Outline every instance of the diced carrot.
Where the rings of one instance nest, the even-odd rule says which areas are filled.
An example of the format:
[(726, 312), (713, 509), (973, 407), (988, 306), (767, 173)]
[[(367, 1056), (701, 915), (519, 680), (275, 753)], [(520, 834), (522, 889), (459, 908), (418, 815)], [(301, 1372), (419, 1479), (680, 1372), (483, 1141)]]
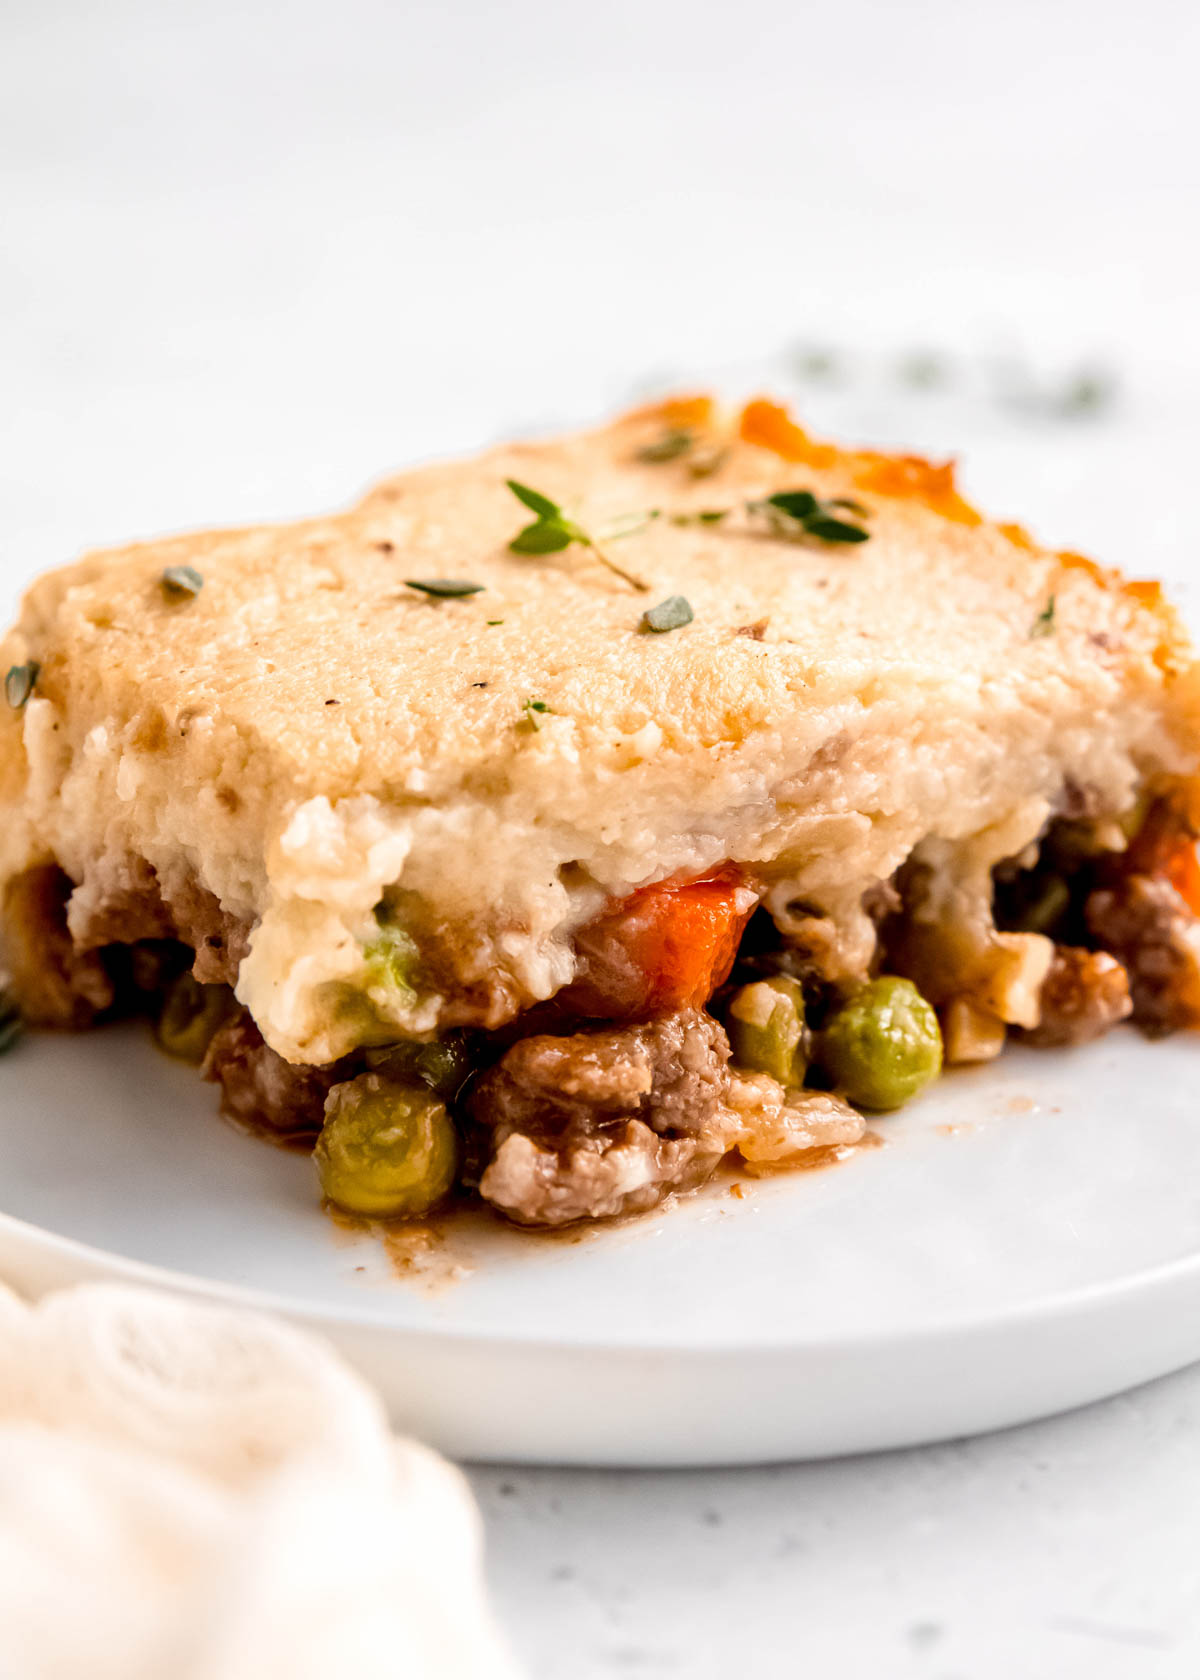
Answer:
[(579, 933), (576, 943), (581, 965), (578, 979), (559, 997), (567, 1007), (582, 1015), (623, 1020), (704, 1004), (729, 973), (753, 902), (746, 904), (738, 871), (728, 867), (699, 880), (667, 880), (640, 890), (613, 905)]
[(1197, 857), (1194, 813), (1189, 809), (1186, 796), (1181, 789), (1154, 800), (1130, 840), (1123, 860), (1126, 872), (1162, 877), (1169, 880), (1193, 914), (1200, 915), (1200, 861)]
[(1200, 915), (1200, 862), (1197, 858), (1195, 842), (1187, 838), (1170, 858), (1166, 870), (1168, 877), (1193, 914)]

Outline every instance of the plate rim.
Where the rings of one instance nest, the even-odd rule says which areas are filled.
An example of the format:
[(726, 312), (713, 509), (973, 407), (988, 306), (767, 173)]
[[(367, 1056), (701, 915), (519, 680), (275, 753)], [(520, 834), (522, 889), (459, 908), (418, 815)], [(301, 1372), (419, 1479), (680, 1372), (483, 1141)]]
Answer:
[(450, 1324), (400, 1324), (375, 1311), (334, 1308), (297, 1297), (160, 1266), (87, 1243), (0, 1211), (0, 1251), (12, 1244), (102, 1275), (118, 1271), (128, 1281), (324, 1326), (372, 1332), (459, 1349), (474, 1346), (540, 1355), (570, 1354), (603, 1357), (728, 1358), (737, 1355), (809, 1357), (855, 1356), (896, 1347), (932, 1346), (982, 1336), (1004, 1335), (1044, 1325), (1056, 1318), (1072, 1319), (1135, 1305), (1137, 1297), (1200, 1283), (1200, 1249), (1111, 1279), (1099, 1280), (971, 1317), (961, 1314), (931, 1323), (872, 1334), (859, 1331), (824, 1333), (818, 1337), (714, 1339), (701, 1343), (645, 1338), (590, 1340), (569, 1334), (536, 1336), (480, 1326), (466, 1329)]

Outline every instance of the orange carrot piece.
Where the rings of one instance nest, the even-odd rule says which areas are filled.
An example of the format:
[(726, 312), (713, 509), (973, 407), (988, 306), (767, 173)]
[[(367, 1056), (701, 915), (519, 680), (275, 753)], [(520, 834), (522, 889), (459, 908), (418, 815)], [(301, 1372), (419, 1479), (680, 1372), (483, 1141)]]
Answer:
[(581, 970), (578, 978), (561, 996), (564, 1003), (581, 1014), (606, 1018), (627, 1019), (703, 1005), (725, 979), (733, 965), (741, 935), (753, 905), (744, 906), (739, 873), (728, 867), (706, 877), (689, 881), (667, 880), (637, 891), (604, 912), (576, 936)]

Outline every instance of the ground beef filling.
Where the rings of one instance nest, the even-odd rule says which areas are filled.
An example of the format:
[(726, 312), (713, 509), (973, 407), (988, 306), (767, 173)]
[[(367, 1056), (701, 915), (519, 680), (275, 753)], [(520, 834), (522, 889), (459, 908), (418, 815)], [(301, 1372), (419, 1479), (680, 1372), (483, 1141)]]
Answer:
[(1097, 835), (1115, 827), (1064, 820), (1051, 824), (1032, 868), (997, 872), (996, 919), (999, 926), (1030, 929), (1055, 940), (1053, 959), (1040, 991), (1040, 1023), (1026, 1035), (1027, 1041), (1055, 1047), (1086, 1042), (1127, 1017), (1152, 1037), (1200, 1024), (1200, 884), (1190, 820), (1169, 797), (1154, 803), (1127, 845), (1101, 846)]
[(240, 1125), (283, 1142), (313, 1141), (322, 1127), (326, 1097), (331, 1087), (348, 1075), (344, 1062), (318, 1066), (291, 1064), (267, 1046), (247, 1010), (239, 1009), (213, 1036), (202, 1066), (203, 1076), (220, 1086), (222, 1112)]
[[(606, 911), (582, 945), (581, 979), (556, 999), (494, 1033), (456, 1034), (474, 1079), (437, 1093), (448, 1104), (464, 1146), (465, 1180), (503, 1215), (521, 1224), (550, 1226), (645, 1211), (671, 1193), (701, 1184), (733, 1149), (749, 1171), (769, 1171), (811, 1151), (859, 1140), (863, 1118), (823, 1082), (819, 1062), (809, 1075), (730, 1064), (730, 1043), (721, 1024), (736, 989), (772, 977), (792, 983), (805, 1044), (828, 1033), (829, 1012), (846, 1007), (846, 982), (827, 979), (836, 926), (815, 909), (784, 937), (764, 910), (753, 917), (722, 871), (700, 883), (664, 883)], [(1032, 862), (1025, 856), (995, 870), (994, 929), (984, 900), (983, 918), (998, 948), (1041, 958), (1018, 977), (1029, 992), (1028, 1010), (1004, 1012), (986, 990), (932, 998), (940, 1012), (948, 1060), (982, 1060), (997, 1052), (1014, 1024), (1030, 1044), (1080, 1045), (1128, 1018), (1153, 1035), (1200, 1024), (1200, 888), (1189, 823), (1168, 799), (1155, 803), (1127, 845), (1113, 823), (1074, 816), (1051, 823)], [(204, 984), (233, 982), (250, 931), (200, 888), (166, 888), (136, 859), (96, 888), (78, 888), (53, 864), (31, 869), (7, 884), (3, 908), (5, 956), (14, 998), (27, 1021), (75, 1029), (124, 1013), (156, 1014), (163, 995), (187, 968)], [(203, 1075), (220, 1086), (222, 1110), (237, 1123), (280, 1140), (311, 1143), (323, 1126), (329, 1090), (376, 1064), (367, 1051), (328, 1066), (291, 1065), (266, 1045), (247, 1010), (234, 1007), (208, 1043)], [(863, 900), (878, 937), (872, 972), (905, 974), (905, 944), (918, 913), (906, 899), (904, 872)]]
[(248, 950), (250, 925), (224, 909), (218, 899), (188, 874), (165, 884), (142, 858), (129, 858), (107, 872), (103, 885), (73, 891), (67, 906), (67, 920), (74, 942), (82, 951), (150, 939), (175, 939), (193, 951), (193, 974), (202, 983), (235, 984), (240, 963)]
[(487, 1134), (491, 1156), (478, 1184), (483, 1197), (518, 1223), (548, 1225), (648, 1210), (672, 1190), (691, 1187), (708, 1178), (729, 1147), (730, 1123), (724, 1104), (730, 1046), (723, 1029), (711, 1016), (691, 1008), (641, 1025), (558, 1037), (540, 1035), (519, 1041), (479, 1081), (469, 1103), (471, 1119)]
[(1200, 1022), (1200, 924), (1170, 880), (1135, 873), (1090, 894), (1085, 903), (1087, 925), (1095, 939), (1118, 958), (1127, 974), (1134, 1020), (1150, 1035), (1159, 1036)]
[(33, 867), (7, 882), (2, 911), (3, 955), (10, 991), (29, 1025), (78, 1031), (111, 1014), (142, 1011), (167, 978), (187, 961), (200, 982), (232, 984), (248, 945), (249, 927), (223, 910), (214, 896), (192, 882), (165, 898), (151, 868), (139, 859), (121, 869), (101, 894), (80, 890), (56, 864)]

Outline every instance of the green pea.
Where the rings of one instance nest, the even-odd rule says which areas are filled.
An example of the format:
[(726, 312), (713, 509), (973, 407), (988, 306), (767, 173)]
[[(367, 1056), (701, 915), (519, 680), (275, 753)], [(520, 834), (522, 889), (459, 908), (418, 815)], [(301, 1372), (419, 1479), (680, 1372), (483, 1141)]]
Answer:
[(324, 1126), (316, 1144), (315, 1156), (325, 1197), (347, 1211), (372, 1217), (415, 1216), (426, 1212), (447, 1194), (456, 1177), (457, 1137), (444, 1104), (424, 1085), (405, 1084), (370, 1072), (332, 1088), (326, 1100)]
[(403, 1041), (366, 1051), (369, 1067), (391, 1079), (407, 1083), (420, 1080), (447, 1103), (455, 1097), (473, 1069), (474, 1059), (467, 1039), (462, 1034), (454, 1033), (431, 1041)]
[(419, 954), (417, 946), (411, 935), (400, 925), (381, 921), (378, 932), (364, 947), (363, 953), (366, 972), (365, 987), (368, 993), (379, 992), (385, 995), (379, 1000), (389, 1007), (409, 1008), (417, 1001), (416, 978)]
[(376, 910), (376, 932), (362, 947), (362, 974), (353, 981), (336, 981), (327, 988), (328, 1005), (360, 1046), (388, 1047), (396, 1042), (399, 1019), (417, 1005), (420, 955), (416, 942), (403, 926), (389, 919), (385, 906)]
[(820, 1037), (819, 1054), (822, 1065), (850, 1102), (868, 1109), (887, 1110), (899, 1108), (940, 1072), (943, 1054), (940, 1029), (935, 1012), (910, 980), (885, 976), (863, 986), (833, 1015)]
[(154, 1030), (156, 1040), (162, 1049), (173, 1056), (197, 1064), (202, 1061), (213, 1037), (235, 1006), (234, 995), (228, 986), (199, 983), (188, 971), (172, 980), (166, 991), (161, 1011)]
[(728, 1006), (727, 1025), (734, 1061), (745, 1068), (770, 1074), (785, 1086), (802, 1086), (807, 1069), (807, 1039), (803, 990), (799, 982), (787, 976), (776, 976), (743, 986), (733, 996)]

